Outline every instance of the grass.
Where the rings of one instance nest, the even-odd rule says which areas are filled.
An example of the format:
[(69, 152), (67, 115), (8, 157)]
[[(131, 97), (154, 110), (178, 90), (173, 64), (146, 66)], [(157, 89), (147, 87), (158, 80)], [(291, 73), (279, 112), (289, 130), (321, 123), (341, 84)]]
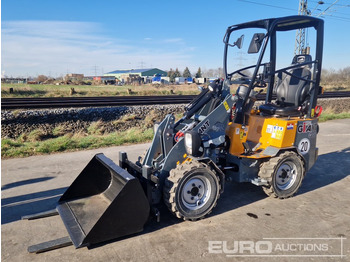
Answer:
[[(1, 96), (5, 98), (17, 97), (15, 98), (26, 97), (56, 97), (99, 96), (119, 96), (138, 95), (142, 96), (151, 95), (169, 95), (173, 94), (178, 95), (182, 95), (199, 94), (198, 87), (194, 84), (190, 85), (177, 85), (161, 86), (159, 87), (150, 85), (132, 86), (121, 86), (103, 85), (99, 86), (81, 85), (40, 85), (18, 84), (1, 84)], [(75, 94), (71, 96), (71, 88), (74, 88)], [(13, 88), (13, 93), (10, 93), (10, 88)]]
[(343, 110), (343, 112), (337, 112), (335, 108), (335, 107), (330, 106), (324, 109), (319, 118), (319, 122), (325, 122), (331, 120), (341, 119), (345, 119), (350, 118), (350, 111)]
[(348, 113), (344, 112), (346, 113), (341, 113), (337, 114), (333, 113), (329, 114), (322, 114), (319, 119), (319, 122), (325, 122), (331, 120), (341, 119), (345, 119), (350, 118), (350, 113)]
[[(58, 152), (75, 151), (86, 149), (92, 149), (111, 146), (117, 146), (127, 144), (132, 144), (145, 142), (149, 142), (153, 137), (153, 128), (150, 128), (142, 130), (138, 128), (132, 128), (124, 132), (116, 132), (105, 135), (92, 134), (88, 135), (78, 133), (76, 134), (69, 133), (58, 137), (45, 139), (41, 141), (39, 137), (33, 138), (29, 136), (24, 140), (22, 136), (17, 139), (1, 139), (1, 154), (2, 158), (25, 157), (34, 155), (49, 154)], [(31, 133), (37, 134), (40, 133), (40, 130), (35, 130)]]
[(325, 92), (329, 92), (346, 91), (350, 91), (350, 83), (346, 83), (342, 82), (344, 83), (338, 83), (321, 85), (324, 89)]

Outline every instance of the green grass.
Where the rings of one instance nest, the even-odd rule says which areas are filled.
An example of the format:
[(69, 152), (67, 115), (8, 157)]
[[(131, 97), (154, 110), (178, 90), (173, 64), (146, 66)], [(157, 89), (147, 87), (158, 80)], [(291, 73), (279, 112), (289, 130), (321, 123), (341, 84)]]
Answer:
[[(149, 142), (153, 137), (153, 128), (142, 130), (138, 128), (133, 128), (123, 132), (116, 132), (105, 135), (88, 135), (76, 134), (72, 135), (71, 133), (55, 138), (51, 138), (40, 141), (34, 141), (34, 139), (27, 139), (23, 142), (22, 136), (15, 140), (11, 139), (2, 139), (1, 144), (1, 157), (4, 158), (25, 157), (35, 155), (48, 154), (60, 152), (81, 150), (86, 149), (92, 149), (111, 146), (117, 146), (127, 144), (132, 144), (145, 142)], [(39, 132), (37, 131), (33, 133)]]
[(321, 116), (319, 118), (319, 122), (325, 122), (331, 120), (341, 119), (345, 119), (350, 118), (350, 113), (344, 112), (342, 113), (337, 114), (333, 113), (327, 113), (321, 114)]
[[(199, 92), (195, 84), (189, 85), (174, 85), (157, 87), (152, 85), (130, 86), (121, 86), (103, 85), (99, 86), (87, 85), (40, 85), (32, 84), (34, 85), (24, 84), (1, 84), (1, 96), (5, 98), (36, 97), (67, 97), (90, 96), (118, 96), (139, 95), (143, 96), (150, 95), (171, 95), (172, 93), (176, 95), (181, 95), (198, 94)], [(75, 94), (71, 96), (71, 88), (74, 88)], [(10, 88), (13, 88), (14, 92), (10, 93)]]

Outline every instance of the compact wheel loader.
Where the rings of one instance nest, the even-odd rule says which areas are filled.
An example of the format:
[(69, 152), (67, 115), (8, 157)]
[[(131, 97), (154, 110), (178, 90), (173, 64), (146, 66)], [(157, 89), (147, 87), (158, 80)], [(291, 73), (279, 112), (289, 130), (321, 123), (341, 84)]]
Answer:
[[(299, 189), (307, 171), (315, 164), (318, 154), (316, 139), (318, 131), (318, 117), (323, 109), (317, 105), (317, 97), (322, 91), (320, 83), (323, 43), (323, 20), (307, 16), (292, 16), (262, 20), (229, 26), (223, 39), (224, 45), (224, 70), (225, 78), (214, 81), (197, 96), (185, 109), (183, 117), (176, 122), (174, 115), (167, 115), (161, 123), (155, 126), (155, 134), (151, 145), (145, 154), (135, 163), (129, 160), (125, 152), (119, 152), (119, 166), (102, 154), (98, 154), (94, 157), (59, 200), (56, 210), (27, 217), (34, 218), (55, 214), (60, 214), (70, 237), (29, 247), (29, 252), (40, 252), (73, 243), (76, 248), (90, 245), (140, 232), (150, 217), (160, 220), (158, 205), (163, 202), (176, 217), (186, 220), (197, 220), (203, 218), (212, 211), (224, 189), (225, 180), (229, 179), (238, 182), (248, 182), (261, 187), (268, 196), (282, 199), (293, 196)], [(309, 37), (313, 36), (314, 49), (307, 47), (304, 53), (288, 57), (283, 46), (289, 43), (284, 40), (284, 36), (292, 35), (294, 44), (295, 30), (307, 28)], [(256, 103), (257, 95), (262, 92), (266, 92), (266, 100), (261, 104)], [(241, 67), (242, 61), (246, 62), (255, 61), (250, 65)], [(247, 46), (243, 44), (246, 38), (251, 39)], [(231, 90), (236, 89), (235, 95), (231, 95)], [(243, 53), (248, 58), (242, 59)]]

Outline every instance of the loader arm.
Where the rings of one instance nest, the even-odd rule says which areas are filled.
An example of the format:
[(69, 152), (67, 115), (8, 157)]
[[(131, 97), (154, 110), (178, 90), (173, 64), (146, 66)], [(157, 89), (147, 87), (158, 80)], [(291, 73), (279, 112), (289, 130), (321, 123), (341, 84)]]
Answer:
[[(225, 130), (227, 125), (229, 121), (230, 113), (233, 103), (232, 96), (230, 93), (213, 111), (202, 119), (192, 130), (192, 131), (200, 134), (203, 138), (204, 150), (206, 150), (202, 158), (211, 159), (217, 161), (214, 159), (218, 156), (210, 149), (211, 145), (217, 146), (225, 141)], [(182, 163), (189, 157), (186, 153), (183, 137), (171, 150), (168, 155), (163, 164), (161, 177), (167, 176), (169, 171), (174, 168), (175, 168), (178, 163)]]
[[(144, 159), (141, 164), (159, 169), (164, 163), (169, 154), (174, 148), (181, 141), (175, 141), (174, 136), (179, 132), (188, 126), (187, 130), (193, 129), (194, 130), (198, 130), (202, 123), (207, 123), (206, 126), (208, 126), (208, 121), (213, 122), (215, 118), (216, 120), (224, 125), (228, 123), (228, 113), (224, 114), (217, 112), (217, 108), (223, 108), (226, 113), (231, 109), (232, 103), (228, 96), (230, 96), (228, 87), (218, 80), (211, 84), (211, 89), (205, 89), (185, 108), (186, 110), (183, 117), (175, 123), (175, 117), (171, 114), (167, 115), (157, 128), (152, 141), (151, 146), (148, 150)], [(211, 115), (211, 120), (208, 120), (209, 115)], [(216, 114), (220, 114), (219, 118)], [(203, 130), (206, 127), (202, 127)]]

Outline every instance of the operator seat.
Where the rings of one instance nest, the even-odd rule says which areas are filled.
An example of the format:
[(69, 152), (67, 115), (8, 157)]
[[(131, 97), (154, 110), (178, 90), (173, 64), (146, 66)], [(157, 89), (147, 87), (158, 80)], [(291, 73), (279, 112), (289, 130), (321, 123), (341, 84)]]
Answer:
[[(270, 103), (264, 104), (259, 107), (260, 112), (267, 115), (290, 116), (299, 116), (305, 113), (305, 112), (309, 98), (310, 82), (305, 80), (311, 80), (311, 63), (301, 67), (295, 68), (290, 70), (289, 73), (298, 77), (296, 77), (286, 74), (279, 73), (278, 76), (276, 86), (274, 89), (274, 93), (276, 94), (277, 98), (275, 103)], [(293, 58), (292, 65), (296, 65), (302, 63), (308, 62), (312, 62), (311, 55), (297, 55)]]

